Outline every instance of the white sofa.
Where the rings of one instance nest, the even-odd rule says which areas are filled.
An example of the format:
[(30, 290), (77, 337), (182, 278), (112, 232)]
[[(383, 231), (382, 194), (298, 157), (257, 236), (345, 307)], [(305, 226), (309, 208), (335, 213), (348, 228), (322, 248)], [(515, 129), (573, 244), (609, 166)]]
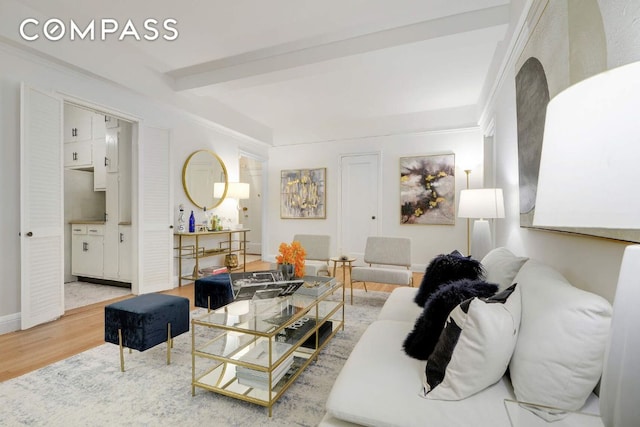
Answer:
[[(499, 284), (502, 290), (514, 282), (520, 287), (521, 313), (520, 327), (509, 367), (510, 374), (504, 374), (498, 381), (479, 392), (461, 400), (437, 400), (426, 398), (422, 391), (426, 361), (412, 359), (404, 353), (402, 345), (423, 309), (412, 302), (418, 288), (397, 288), (390, 295), (377, 318), (367, 329), (351, 353), (334, 384), (326, 404), (326, 413), (319, 426), (417, 426), (424, 427), (511, 426), (505, 407), (505, 399), (524, 401), (598, 413), (598, 397), (592, 392), (600, 377), (611, 313), (611, 305), (603, 298), (573, 287), (555, 270), (537, 261), (517, 257), (501, 247), (491, 252), (482, 261), (488, 281)], [(526, 411), (528, 417), (541, 418)]]

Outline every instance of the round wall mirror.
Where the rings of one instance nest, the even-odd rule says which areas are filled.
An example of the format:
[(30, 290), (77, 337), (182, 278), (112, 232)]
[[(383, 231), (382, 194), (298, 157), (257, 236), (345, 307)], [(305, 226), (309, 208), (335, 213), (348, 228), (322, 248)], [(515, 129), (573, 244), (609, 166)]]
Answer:
[[(228, 182), (227, 177), (227, 170), (222, 160), (214, 153), (208, 150), (200, 150), (191, 154), (185, 162), (182, 173), (182, 181), (185, 192), (190, 201), (200, 208), (212, 209), (219, 205), (226, 195)], [(220, 192), (219, 189), (214, 195), (214, 183), (224, 183), (224, 191)]]

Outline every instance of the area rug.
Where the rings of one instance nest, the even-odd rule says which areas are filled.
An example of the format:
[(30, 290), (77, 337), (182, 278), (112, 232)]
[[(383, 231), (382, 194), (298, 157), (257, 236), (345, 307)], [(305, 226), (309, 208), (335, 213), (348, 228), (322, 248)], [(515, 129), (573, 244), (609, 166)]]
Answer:
[(64, 286), (64, 293), (65, 311), (84, 306), (132, 294), (129, 288), (77, 281), (75, 282), (67, 282)]
[(196, 389), (196, 396), (191, 396), (191, 334), (187, 333), (175, 338), (171, 364), (166, 366), (166, 345), (160, 345), (143, 352), (125, 353), (125, 373), (120, 373), (118, 346), (111, 344), (105, 344), (52, 365), (0, 384), (0, 424), (4, 426), (182, 426), (316, 426), (325, 413), (325, 403), (335, 379), (355, 344), (366, 328), (375, 318), (389, 294), (384, 292), (354, 290), (354, 305), (345, 305), (346, 326), (322, 351), (319, 358), (306, 369), (273, 407), (273, 416), (269, 419), (267, 408), (223, 396), (201, 389)]

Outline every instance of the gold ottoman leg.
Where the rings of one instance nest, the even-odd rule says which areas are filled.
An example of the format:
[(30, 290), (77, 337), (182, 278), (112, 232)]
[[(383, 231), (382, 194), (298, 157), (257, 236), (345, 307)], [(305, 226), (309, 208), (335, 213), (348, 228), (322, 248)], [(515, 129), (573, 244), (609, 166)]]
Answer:
[(169, 366), (171, 359), (171, 349), (172, 345), (171, 330), (171, 323), (168, 323), (168, 330), (167, 349), (167, 363)]
[(122, 335), (122, 330), (118, 329), (119, 349), (120, 356), (120, 360), (121, 372), (125, 372), (124, 365), (123, 344)]

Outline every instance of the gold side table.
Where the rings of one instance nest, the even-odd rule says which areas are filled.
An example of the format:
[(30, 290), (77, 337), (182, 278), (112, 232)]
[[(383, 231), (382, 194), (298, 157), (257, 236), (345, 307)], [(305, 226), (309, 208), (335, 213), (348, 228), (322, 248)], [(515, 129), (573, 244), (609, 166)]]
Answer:
[[(344, 299), (344, 295), (346, 284), (346, 268), (350, 269), (349, 270), (349, 275), (351, 279), (352, 262), (356, 262), (357, 258), (347, 257), (331, 257), (330, 259), (333, 263), (333, 277), (336, 277), (336, 272), (337, 264), (341, 263), (342, 267), (343, 285), (343, 301)], [(351, 304), (353, 304), (353, 289), (352, 285), (350, 286), (351, 292), (350, 290), (351, 300)]]

